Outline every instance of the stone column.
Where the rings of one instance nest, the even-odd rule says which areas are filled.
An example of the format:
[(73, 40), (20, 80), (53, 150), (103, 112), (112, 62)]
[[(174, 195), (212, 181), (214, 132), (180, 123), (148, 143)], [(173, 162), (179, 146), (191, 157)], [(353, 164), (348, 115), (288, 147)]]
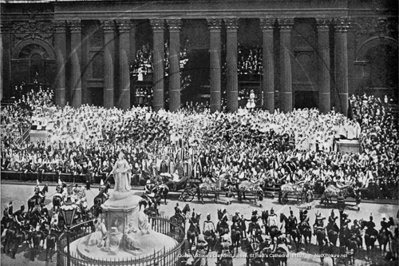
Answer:
[(238, 18), (228, 18), (224, 19), (226, 27), (226, 51), (227, 73), (227, 110), (230, 112), (236, 112), (238, 109), (238, 87), (237, 64), (237, 39), (238, 39), (237, 35), (238, 25), (239, 21)]
[(274, 46), (273, 33), (275, 22), (275, 18), (265, 18), (261, 19), (260, 23), (262, 31), (263, 40), (262, 44), (263, 48), (263, 78), (262, 82), (263, 100), (263, 108), (273, 114), (275, 108), (274, 103), (275, 97), (274, 90), (275, 92), (274, 81)]
[(59, 107), (64, 107), (66, 103), (66, 82), (65, 84), (66, 72), (66, 25), (65, 21), (55, 21), (53, 22), (55, 29), (54, 44), (56, 56), (56, 70), (57, 68), (55, 83), (55, 99), (56, 105), (61, 106)]
[(348, 57), (347, 36), (347, 32), (349, 28), (350, 22), (349, 17), (344, 17), (336, 20), (335, 23), (335, 76), (336, 90), (338, 93), (339, 104), (337, 104), (338, 108), (338, 111), (347, 116), (348, 110)]
[(115, 25), (114, 21), (110, 20), (102, 20), (101, 23), (104, 33), (104, 93), (104, 108), (110, 108), (114, 107), (114, 91), (115, 85), (114, 80), (115, 58)]
[(169, 27), (169, 61), (170, 65), (169, 72), (169, 110), (173, 112), (179, 109), (181, 104), (181, 92), (180, 87), (181, 83), (180, 78), (180, 31), (182, 23), (180, 19), (168, 19), (167, 23)]
[(324, 114), (328, 113), (331, 109), (330, 90), (330, 59), (329, 36), (329, 28), (331, 21), (330, 19), (322, 18), (316, 18), (317, 25), (318, 39), (318, 55), (319, 53), (318, 62), (318, 76), (319, 98), (319, 108), (320, 112)]
[(153, 110), (157, 111), (164, 108), (164, 34), (165, 24), (163, 19), (154, 19), (150, 21), (153, 31), (153, 43), (154, 47), (153, 66), (154, 70), (153, 77)]
[[(9, 22), (4, 21), (0, 21), (1, 25), (0, 26), (1, 33), (0, 31), (0, 100), (3, 98), (4, 92), (11, 89), (10, 80), (10, 41), (11, 43), (10, 36), (10, 28), (11, 26)], [(7, 96), (10, 93), (6, 93)]]
[(291, 32), (294, 22), (294, 18), (283, 18), (278, 20), (280, 31), (280, 50), (281, 72), (281, 76), (280, 80), (281, 84), (281, 90), (280, 94), (281, 104), (281, 112), (291, 112), (293, 109), (293, 101), (292, 82), (292, 78), (291, 53)]
[(118, 107), (124, 110), (130, 109), (130, 70), (129, 66), (130, 46), (130, 35), (129, 37), (130, 29), (130, 24), (131, 26), (130, 20), (118, 20), (117, 23), (119, 31), (119, 90)]
[(210, 51), (209, 49), (210, 55), (210, 111), (212, 112), (221, 111), (221, 29), (222, 19), (208, 19), (208, 25), (210, 32)]
[(79, 108), (82, 103), (82, 83), (81, 62), (82, 58), (81, 43), (82, 42), (81, 37), (81, 31), (82, 29), (80, 20), (71, 20), (69, 22), (71, 34), (71, 80), (70, 84), (71, 88), (70, 90), (72, 94), (71, 99), (72, 97), (72, 107)]

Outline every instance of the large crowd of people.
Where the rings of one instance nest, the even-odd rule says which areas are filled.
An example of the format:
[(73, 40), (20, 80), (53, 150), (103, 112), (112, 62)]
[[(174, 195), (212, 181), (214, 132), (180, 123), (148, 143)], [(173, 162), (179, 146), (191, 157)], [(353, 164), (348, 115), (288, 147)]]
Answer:
[[(41, 182), (46, 172), (55, 174), (59, 182), (63, 185), (62, 174), (67, 174), (84, 176), (87, 183), (98, 182), (110, 174), (120, 151), (124, 152), (133, 176), (148, 179), (154, 179), (163, 173), (180, 178), (187, 176), (194, 179), (207, 179), (216, 182), (222, 177), (237, 181), (262, 179), (270, 186), (278, 186), (286, 183), (315, 182), (345, 184), (365, 189), (373, 187), (380, 198), (398, 198), (399, 157), (398, 124), (392, 115), (387, 104), (372, 96), (351, 96), (353, 120), (333, 111), (325, 115), (314, 109), (295, 110), (290, 113), (269, 113), (265, 111), (240, 109), (237, 113), (212, 113), (207, 109), (184, 109), (173, 113), (165, 111), (153, 112), (147, 108), (133, 108), (127, 111), (85, 105), (77, 109), (68, 106), (61, 108), (53, 105), (51, 99), (53, 95), (50, 90), (41, 90), (37, 93), (31, 92), (13, 105), (5, 107), (1, 114), (2, 135), (1, 171), (22, 172), (24, 180), (30, 177)], [(36, 211), (36, 216), (27, 216), (23, 206), (14, 214), (11, 203), (2, 214), (18, 221), (29, 220), (29, 232), (47, 231), (46, 238), (62, 230), (56, 226), (56, 215), (51, 217), (46, 208)], [(252, 234), (251, 227), (257, 228), (259, 219), (264, 219), (263, 214), (256, 213), (248, 220), (236, 213), (232, 218), (231, 231), (236, 227), (245, 234), (246, 229), (245, 220), (250, 222), (247, 234)], [(48, 136), (39, 142), (15, 142), (23, 135), (22, 125), (48, 132)], [(361, 153), (341, 153), (335, 142), (340, 139), (360, 140)], [(223, 236), (223, 224), (227, 225), (226, 214), (221, 213), (218, 224), (211, 229)], [(271, 213), (264, 222), (269, 229), (274, 226), (275, 213)], [(310, 224), (305, 212), (300, 214), (300, 220), (295, 226)], [(193, 216), (188, 222), (197, 227), (200, 222), (193, 211)], [(68, 193), (79, 195), (86, 189), (77, 187)], [(318, 230), (318, 224), (323, 218), (316, 217), (314, 232)], [(206, 244), (198, 229), (198, 243)], [(202, 229), (205, 233), (206, 224), (211, 222), (209, 213)], [(353, 228), (355, 234), (361, 226), (354, 221)], [(291, 211), (287, 224), (296, 219)], [(268, 244), (273, 239), (268, 231), (266, 238)], [(40, 200), (39, 189), (34, 196)], [(367, 226), (374, 224), (371, 217)], [(181, 211), (175, 208), (177, 216)], [(81, 219), (91, 219), (90, 215)]]
[[(398, 184), (399, 147), (398, 134), (398, 126), (385, 103), (371, 96), (353, 96), (351, 100), (354, 119), (350, 120), (342, 115), (333, 111), (325, 115), (314, 109), (295, 110), (290, 113), (282, 113), (278, 111), (272, 114), (262, 110), (250, 111), (242, 108), (236, 113), (210, 113), (208, 108), (201, 112), (187, 109), (172, 113), (165, 111), (153, 112), (147, 108), (135, 107), (127, 111), (85, 105), (77, 109), (68, 106), (60, 108), (50, 104), (52, 95), (51, 91), (40, 90), (40, 93), (28, 95), (20, 102), (6, 108), (1, 115), (2, 125), (11, 129), (5, 131), (2, 140), (1, 166), (3, 171), (17, 171), (25, 173), (39, 173), (34, 179), (41, 179), (44, 172), (65, 173), (87, 176), (86, 181), (99, 182), (99, 178), (110, 172), (119, 150), (125, 150), (133, 175), (154, 177), (161, 173), (176, 174), (195, 178), (212, 177), (213, 181), (226, 174), (239, 181), (249, 179), (264, 178), (268, 183), (279, 184), (301, 182), (332, 181), (367, 188), (371, 183), (377, 185), (383, 193), (380, 197), (397, 197), (393, 189), (384, 191), (384, 187), (396, 188)], [(19, 133), (14, 131), (21, 123), (29, 123), (37, 128), (42, 129), (49, 133), (48, 137), (37, 143), (28, 142), (18, 143), (13, 142)], [(337, 150), (336, 139), (360, 139), (361, 153), (343, 154)]]

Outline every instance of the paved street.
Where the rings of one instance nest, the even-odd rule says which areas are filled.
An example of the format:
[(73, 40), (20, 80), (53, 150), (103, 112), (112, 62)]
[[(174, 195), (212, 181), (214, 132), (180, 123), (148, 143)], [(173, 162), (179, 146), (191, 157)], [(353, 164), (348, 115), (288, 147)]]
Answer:
[[(195, 198), (190, 204), (191, 210), (201, 213), (201, 228), (207, 213), (210, 213), (215, 224), (217, 221), (217, 209), (226, 209), (230, 217), (238, 210), (249, 220), (253, 209), (257, 209), (259, 214), (261, 210), (269, 209), (273, 207), (276, 213), (284, 212), (287, 216), (289, 213), (289, 205), (293, 210), (295, 215), (298, 217), (299, 210), (303, 206), (299, 206), (292, 202), (284, 206), (278, 204), (277, 199), (265, 199), (261, 202), (262, 208), (245, 203), (241, 204), (233, 199), (231, 205), (221, 204), (215, 204), (212, 199), (205, 199), (205, 204), (198, 203)], [(351, 220), (358, 219), (368, 219), (371, 213), (373, 217), (378, 229), (382, 214), (386, 214), (387, 217), (394, 217), (397, 224), (399, 222), (396, 216), (399, 209), (399, 205), (389, 204), (363, 203), (359, 212), (353, 209), (348, 209), (347, 211)], [(26, 204), (27, 199), (33, 195), (33, 185), (11, 184), (3, 184), (1, 187), (1, 201), (3, 210), (5, 205), (12, 199), (15, 212), (21, 204)], [(44, 254), (40, 255), (37, 261), (33, 262), (29, 261), (29, 255), (25, 246), (20, 248), (15, 260), (11, 259), (8, 255), (1, 254), (1, 265), (55, 265), (55, 263), (46, 263), (44, 260)], [(302, 251), (287, 260), (289, 265), (320, 265), (320, 258), (307, 254)], [(177, 200), (177, 194), (172, 195), (167, 205), (161, 205), (160, 212), (166, 216), (172, 216), (177, 201), (182, 209), (186, 203)], [(318, 201), (313, 204), (313, 208), (308, 213), (312, 225), (314, 221), (317, 208), (326, 218), (331, 214), (331, 208), (325, 208), (319, 205)], [(51, 200), (52, 196), (55, 192), (55, 186), (50, 186), (45, 202), (48, 209), (52, 209)], [(370, 265), (369, 261), (363, 260), (364, 252), (360, 251), (356, 259), (356, 265)], [(98, 191), (97, 187), (92, 189), (86, 193), (90, 207), (94, 198)], [(244, 253), (240, 252), (234, 261), (234, 265), (245, 265)], [(310, 253), (316, 254), (316, 246), (310, 245)], [(208, 262), (209, 265), (214, 265), (215, 259), (209, 257)], [(331, 264), (331, 259), (325, 258), (325, 265)], [(141, 195), (141, 191), (136, 191), (136, 195)], [(314, 237), (311, 244), (315, 243)]]

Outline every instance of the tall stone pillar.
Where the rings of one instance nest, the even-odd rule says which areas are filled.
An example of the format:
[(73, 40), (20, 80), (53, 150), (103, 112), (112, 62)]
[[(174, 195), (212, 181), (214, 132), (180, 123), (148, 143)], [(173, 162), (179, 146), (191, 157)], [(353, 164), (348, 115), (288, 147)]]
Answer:
[(209, 49), (210, 55), (210, 111), (212, 112), (221, 111), (221, 29), (222, 19), (208, 19), (208, 25), (210, 32), (210, 51)]
[(280, 94), (281, 104), (281, 112), (291, 112), (293, 109), (293, 101), (292, 82), (292, 78), (291, 53), (291, 32), (294, 22), (294, 18), (283, 18), (278, 20), (280, 31), (280, 49), (281, 71), (281, 76), (280, 80), (281, 84), (281, 90)]
[(66, 25), (65, 21), (55, 21), (53, 22), (55, 29), (55, 36), (54, 36), (56, 59), (56, 67), (57, 73), (56, 71), (55, 90), (55, 99), (56, 105), (61, 106), (59, 107), (64, 107), (66, 103), (66, 84), (65, 80), (66, 76)]
[(182, 23), (180, 19), (168, 19), (167, 23), (169, 27), (169, 61), (170, 65), (169, 72), (169, 110), (173, 112), (179, 109), (181, 104), (181, 92), (180, 87), (181, 83), (180, 78), (181, 80), (180, 73), (180, 31)]
[(71, 20), (69, 22), (71, 34), (71, 80), (70, 84), (71, 88), (70, 90), (72, 94), (71, 96), (72, 100), (72, 107), (79, 108), (82, 103), (82, 80), (81, 65), (82, 55), (81, 44), (82, 40), (81, 39), (81, 31), (82, 29), (80, 20)]
[(114, 107), (114, 91), (115, 85), (114, 80), (115, 58), (115, 25), (114, 21), (110, 20), (103, 20), (101, 22), (104, 33), (104, 74), (105, 72), (104, 79), (104, 108), (110, 108)]
[(335, 23), (335, 78), (336, 90), (338, 93), (339, 104), (337, 102), (338, 110), (346, 116), (348, 112), (348, 57), (347, 36), (347, 32), (349, 28), (350, 22), (349, 17), (344, 17), (336, 20)]
[(153, 42), (154, 48), (153, 65), (154, 69), (153, 80), (153, 110), (157, 111), (164, 108), (164, 35), (165, 23), (163, 19), (154, 19), (150, 21), (152, 27), (153, 33)]
[(319, 53), (318, 62), (318, 76), (319, 98), (319, 108), (320, 112), (324, 114), (328, 113), (331, 109), (330, 91), (331, 87), (330, 80), (330, 58), (329, 35), (329, 27), (332, 19), (321, 18), (317, 18), (318, 45), (318, 55)]
[(274, 38), (273, 33), (275, 22), (275, 18), (263, 18), (260, 22), (261, 27), (262, 31), (263, 61), (263, 78), (262, 82), (263, 100), (263, 108), (273, 114), (275, 107), (274, 101), (275, 97), (274, 90), (275, 92), (274, 79)]
[(238, 109), (238, 87), (237, 64), (237, 42), (238, 40), (237, 33), (239, 21), (238, 18), (228, 18), (224, 19), (226, 27), (226, 51), (227, 73), (227, 110), (230, 112), (236, 112)]
[(130, 51), (130, 35), (129, 37), (131, 22), (130, 24), (130, 20), (119, 20), (117, 21), (119, 32), (119, 94), (117, 106), (122, 109), (126, 110), (130, 109), (130, 75), (129, 61)]
[(2, 99), (4, 94), (6, 91), (11, 89), (10, 78), (10, 41), (11, 43), (10, 36), (10, 28), (11, 26), (9, 22), (4, 21), (0, 21), (0, 31), (1, 29), (0, 36), (0, 100)]

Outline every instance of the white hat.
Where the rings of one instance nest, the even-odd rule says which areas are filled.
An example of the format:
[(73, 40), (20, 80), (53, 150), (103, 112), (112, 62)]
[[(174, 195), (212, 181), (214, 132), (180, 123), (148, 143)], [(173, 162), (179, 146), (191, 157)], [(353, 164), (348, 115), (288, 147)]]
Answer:
[(104, 182), (103, 179), (101, 179), (100, 184), (100, 186), (104, 186)]
[(149, 180), (147, 180), (146, 184), (151, 184), (151, 181)]

